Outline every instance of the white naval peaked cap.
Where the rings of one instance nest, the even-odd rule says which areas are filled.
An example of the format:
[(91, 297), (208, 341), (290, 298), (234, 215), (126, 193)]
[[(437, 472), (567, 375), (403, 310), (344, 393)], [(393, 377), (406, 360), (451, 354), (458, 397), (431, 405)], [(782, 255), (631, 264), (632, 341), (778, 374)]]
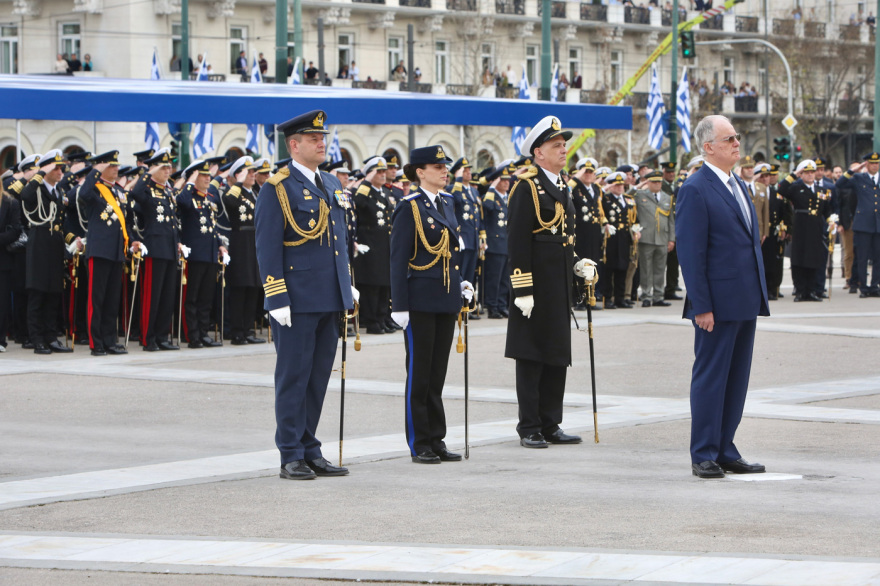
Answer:
[(603, 166), (596, 169), (596, 173), (597, 177), (606, 177), (612, 172), (610, 168), (606, 166)]
[(797, 173), (804, 171), (816, 171), (817, 169), (815, 162), (811, 159), (805, 159), (798, 164), (795, 171)]
[(19, 170), (25, 170), (29, 168), (37, 165), (42, 156), (38, 153), (34, 153), (21, 161), (18, 165)]
[(362, 172), (366, 175), (372, 171), (377, 168), (382, 170), (387, 169), (387, 163), (386, 159), (380, 156), (376, 156), (368, 160), (365, 164)]
[(605, 185), (618, 184), (625, 184), (626, 179), (626, 175), (624, 173), (617, 171), (609, 174), (605, 179)]
[(771, 170), (771, 166), (768, 164), (763, 162), (757, 164), (754, 169), (755, 174), (769, 173)]
[(687, 166), (688, 169), (691, 169), (704, 163), (704, 159), (701, 155), (697, 155), (699, 156), (696, 156), (690, 160)]
[(49, 164), (53, 162), (57, 164), (62, 164), (64, 161), (63, 152), (59, 149), (53, 149), (43, 154), (40, 158), (41, 166)]
[(534, 149), (540, 146), (545, 142), (560, 135), (567, 141), (572, 137), (572, 131), (563, 131), (561, 125), (559, 118), (551, 115), (543, 118), (537, 123), (527, 135), (520, 149), (522, 153), (534, 154)]
[(249, 169), (253, 168), (254, 161), (252, 157), (246, 155), (241, 157), (234, 162), (230, 168), (230, 175), (235, 175), (243, 168)]
[(597, 160), (593, 158), (589, 157), (583, 157), (577, 161), (575, 165), (575, 169), (578, 170), (588, 167), (593, 170), (597, 170), (598, 164)]

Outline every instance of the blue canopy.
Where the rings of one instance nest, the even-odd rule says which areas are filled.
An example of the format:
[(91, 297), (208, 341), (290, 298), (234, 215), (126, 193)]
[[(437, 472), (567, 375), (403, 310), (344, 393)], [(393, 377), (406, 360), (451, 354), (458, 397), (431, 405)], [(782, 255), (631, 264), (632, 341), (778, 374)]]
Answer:
[(567, 128), (632, 129), (631, 107), (487, 98), (298, 85), (121, 79), (27, 75), (0, 75), (0, 117), (11, 119), (141, 122), (147, 121), (170, 122), (252, 123), (281, 122), (305, 111), (320, 109), (326, 111), (329, 124), (531, 126), (546, 115), (556, 115)]

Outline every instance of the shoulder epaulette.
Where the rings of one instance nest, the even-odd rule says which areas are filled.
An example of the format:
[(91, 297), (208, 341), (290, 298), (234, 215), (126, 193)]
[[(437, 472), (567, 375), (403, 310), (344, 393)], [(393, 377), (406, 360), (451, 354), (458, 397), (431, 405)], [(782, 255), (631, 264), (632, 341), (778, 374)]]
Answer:
[(488, 191), (483, 197), (484, 202), (485, 201), (494, 201), (494, 193), (490, 191)]
[(289, 167), (282, 167), (278, 172), (271, 176), (268, 181), (271, 185), (276, 186), (289, 176)]
[(788, 175), (785, 179), (788, 183), (794, 183), (797, 179), (792, 175)]
[(574, 179), (570, 179), (567, 183), (569, 187), (569, 188), (573, 189), (576, 187), (577, 183)]
[(220, 187), (220, 182), (216, 179), (212, 179), (210, 183), (210, 185), (217, 189)]
[(532, 179), (538, 175), (538, 169), (534, 166), (529, 166), (525, 171), (515, 178), (519, 180), (524, 179)]
[(225, 194), (233, 197), (237, 197), (241, 194), (241, 189), (238, 185), (234, 185), (229, 187)]
[(13, 192), (17, 194), (20, 194), (24, 186), (22, 179), (17, 179), (8, 186), (8, 191)]
[(439, 193), (439, 195), (446, 197), (453, 198), (453, 196), (449, 193), (445, 192), (441, 190)]
[(453, 193), (462, 191), (463, 187), (461, 182), (457, 181), (456, 181), (453, 186), (451, 191), (453, 192)]
[(356, 192), (357, 195), (362, 195), (366, 196), (370, 195), (371, 191), (371, 190), (370, 186), (364, 183), (362, 183), (358, 188)]
[(404, 201), (409, 201), (419, 197), (422, 193), (418, 191), (415, 192), (411, 193), (403, 198)]

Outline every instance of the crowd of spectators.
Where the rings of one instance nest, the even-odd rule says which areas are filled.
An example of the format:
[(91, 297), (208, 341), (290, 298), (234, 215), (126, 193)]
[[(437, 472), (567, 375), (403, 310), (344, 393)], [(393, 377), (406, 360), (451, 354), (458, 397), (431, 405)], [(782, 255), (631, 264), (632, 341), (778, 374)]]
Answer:
[(54, 73), (59, 74), (65, 74), (70, 75), (76, 72), (87, 71), (85, 72), (93, 71), (93, 65), (90, 54), (86, 54), (83, 62), (78, 58), (76, 53), (66, 54), (58, 53), (56, 59), (54, 66)]

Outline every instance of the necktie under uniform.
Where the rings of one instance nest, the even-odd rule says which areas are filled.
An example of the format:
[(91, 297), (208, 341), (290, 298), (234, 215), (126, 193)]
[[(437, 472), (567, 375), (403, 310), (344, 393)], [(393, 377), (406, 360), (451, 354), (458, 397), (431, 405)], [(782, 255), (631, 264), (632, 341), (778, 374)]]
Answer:
[(751, 231), (751, 218), (744, 200), (745, 195), (741, 193), (741, 190), (739, 189), (735, 178), (731, 176), (727, 182), (731, 189), (733, 195), (737, 201), (748, 226)]

